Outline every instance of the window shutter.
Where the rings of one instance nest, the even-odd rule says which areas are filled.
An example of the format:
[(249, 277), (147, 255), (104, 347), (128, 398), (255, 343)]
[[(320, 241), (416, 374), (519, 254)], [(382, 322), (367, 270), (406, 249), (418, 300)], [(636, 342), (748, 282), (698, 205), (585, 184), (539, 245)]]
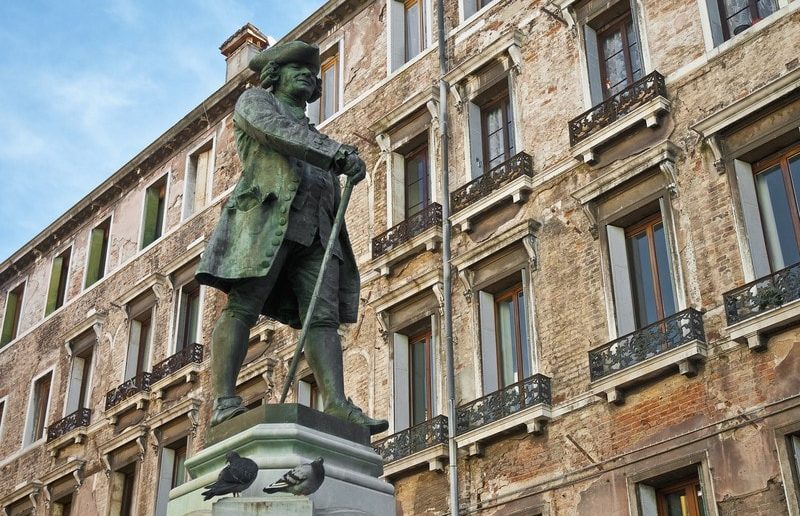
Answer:
[(403, 1), (393, 0), (389, 0), (390, 15), (390, 69), (393, 71), (402, 66), (405, 62), (405, 5)]
[(8, 292), (3, 322), (2, 335), (0, 341), (3, 346), (15, 338), (15, 331), (19, 300), (18, 295), (14, 292)]
[(145, 204), (143, 228), (142, 248), (146, 247), (153, 242), (157, 238), (159, 229), (158, 227), (159, 217), (159, 189), (151, 187), (146, 190), (145, 195)]
[(716, 47), (725, 41), (723, 29), (721, 14), (719, 10), (718, 0), (705, 0), (711, 32), (713, 46)]
[(641, 516), (658, 516), (657, 500), (656, 489), (652, 486), (640, 483), (637, 486), (640, 501), (641, 511)]
[(611, 270), (616, 320), (617, 324), (617, 336), (628, 334), (636, 329), (634, 308), (624, 229), (620, 227), (608, 225), (607, 230), (609, 254)]
[(754, 276), (751, 280), (770, 274), (770, 267), (766, 244), (762, 225), (752, 168), (750, 164), (740, 160), (734, 160), (734, 167), (738, 185), (747, 240), (751, 257)]
[(483, 144), (484, 146), (481, 124), (481, 111), (479, 106), (472, 102), (468, 102), (467, 116), (468, 116), (469, 139), (470, 159), (470, 171), (472, 180), (482, 175), (484, 170), (483, 163)]
[(105, 229), (101, 227), (97, 227), (92, 230), (90, 238), (89, 258), (87, 268), (86, 287), (90, 286), (102, 277), (104, 272), (101, 268), (103, 259), (103, 243), (106, 237), (105, 233)]
[(133, 378), (136, 374), (138, 364), (139, 348), (142, 343), (142, 323), (136, 320), (131, 320), (130, 327), (128, 352), (126, 360), (125, 374), (124, 379), (126, 380)]
[(438, 354), (439, 338), (440, 333), (439, 326), (439, 317), (435, 315), (430, 316), (431, 332), (431, 343), (430, 347), (431, 353), (430, 359), (431, 369), (431, 413), (427, 419), (430, 419), (438, 414), (438, 379), (440, 378), (437, 358)]
[(161, 462), (159, 471), (156, 506), (156, 516), (163, 516), (167, 514), (167, 505), (169, 501), (169, 491), (171, 490), (173, 469), (175, 464), (175, 451), (170, 448), (162, 448), (161, 453)]
[(300, 380), (297, 387), (297, 402), (302, 405), (309, 407), (311, 407), (311, 385), (307, 382)]
[(496, 335), (494, 301), (494, 296), (484, 291), (479, 291), (480, 331), (482, 358), (482, 367), (483, 391), (484, 395), (498, 390), (499, 388)]
[(392, 218), (390, 222), (390, 227), (399, 223), (405, 219), (405, 159), (400, 153), (391, 153), (392, 176), (390, 185), (391, 189), (391, 212)]
[(600, 56), (596, 32), (590, 26), (584, 25), (584, 34), (587, 64), (590, 90), (591, 102), (592, 106), (599, 104), (603, 101), (602, 79), (600, 69)]
[(193, 212), (197, 211), (206, 204), (207, 196), (207, 188), (209, 180), (210, 151), (205, 151), (198, 154), (197, 159), (193, 206)]
[(468, 18), (477, 12), (477, 4), (478, 0), (461, 0), (464, 8), (464, 19)]
[(410, 400), (409, 377), (409, 353), (408, 336), (393, 332), (394, 360), (394, 432), (402, 431), (410, 426)]
[(49, 315), (51, 313), (57, 308), (56, 305), (58, 300), (59, 288), (61, 281), (61, 277), (63, 265), (63, 257), (58, 255), (53, 261), (47, 299), (45, 315)]
[(795, 467), (795, 471), (800, 475), (800, 435), (793, 435), (790, 437), (792, 449), (792, 454)]
[(66, 415), (70, 414), (78, 410), (82, 385), (84, 380), (83, 375), (85, 367), (85, 359), (80, 357), (73, 357), (68, 389), (66, 408)]
[(176, 327), (175, 336), (175, 352), (180, 351), (185, 343), (187, 342), (185, 333), (186, 319), (188, 315), (188, 300), (183, 287), (178, 290), (177, 311), (175, 323)]
[(310, 123), (315, 125), (319, 124), (320, 99), (313, 102), (308, 104), (306, 109), (307, 115)]

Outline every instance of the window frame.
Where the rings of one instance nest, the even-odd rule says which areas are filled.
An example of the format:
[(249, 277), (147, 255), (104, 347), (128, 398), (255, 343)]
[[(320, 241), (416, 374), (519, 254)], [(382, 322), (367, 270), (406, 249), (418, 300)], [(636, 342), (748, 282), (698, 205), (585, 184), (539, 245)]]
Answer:
[[(170, 180), (171, 172), (167, 171), (159, 176), (148, 184), (143, 190), (143, 194), (139, 234), (139, 242), (138, 251), (140, 252), (152, 246), (165, 236), (168, 218), (170, 186)], [(164, 193), (163, 200), (159, 197), (160, 203), (163, 202), (163, 207), (159, 206), (156, 216), (158, 220), (158, 212), (161, 211), (161, 221), (156, 227), (156, 234), (149, 242), (145, 243), (149, 235), (146, 234), (147, 227), (148, 207), (148, 192), (152, 190), (160, 181), (164, 182), (163, 189)]]
[[(425, 0), (404, 0), (403, 18), (404, 40), (404, 64), (410, 61), (421, 53), (427, 48), (425, 18), (426, 17)], [(415, 3), (418, 7), (417, 27), (419, 42), (419, 49), (417, 53), (413, 55), (409, 55), (408, 21), (408, 11)]]
[[(126, 349), (126, 359), (124, 367), (124, 376), (123, 381), (127, 381), (149, 370), (152, 366), (152, 358), (155, 346), (155, 325), (157, 301), (153, 294), (146, 292), (130, 302), (127, 307), (128, 315), (128, 341)], [(134, 358), (131, 351), (134, 322), (140, 325), (138, 330), (139, 340), (136, 344), (136, 354)], [(140, 319), (144, 314), (148, 314), (147, 340), (141, 341), (145, 334), (142, 330), (143, 325)], [(136, 359), (135, 371), (131, 371), (130, 359)]]
[[(495, 335), (497, 376), (499, 380), (498, 386), (502, 389), (519, 382), (530, 376), (525, 374), (523, 357), (525, 352), (525, 345), (522, 341), (522, 328), (520, 314), (524, 314), (526, 326), (528, 322), (527, 305), (525, 301), (525, 290), (524, 285), (521, 281), (493, 296), (495, 324)], [(504, 378), (503, 363), (503, 349), (498, 321), (500, 320), (499, 307), (500, 303), (507, 299), (511, 300), (515, 316), (515, 321), (513, 350), (517, 357), (517, 367), (515, 372), (519, 377), (513, 381), (508, 381)], [(521, 293), (525, 309), (520, 309), (519, 297)], [(531, 361), (529, 348), (528, 360)], [(526, 328), (525, 335), (527, 336), (529, 332)]]
[[(216, 160), (216, 133), (190, 150), (187, 154), (184, 172), (183, 205), (181, 212), (181, 222), (185, 222), (202, 211), (209, 206), (214, 198), (213, 190)], [(205, 198), (202, 206), (196, 206), (197, 167), (199, 155), (205, 152), (209, 153), (205, 185)], [(190, 205), (187, 201), (190, 197), (190, 185), (192, 186), (191, 191), (191, 196), (192, 202)], [(191, 175), (194, 178), (193, 182), (188, 181)]]
[(7, 418), (6, 416), (8, 404), (8, 395), (0, 397), (0, 443), (5, 442), (3, 439), (5, 427), (5, 422)]
[[(22, 321), (22, 315), (26, 307), (27, 297), (26, 295), (27, 289), (28, 276), (6, 292), (5, 301), (2, 312), (3, 316), (2, 324), (0, 324), (0, 350), (5, 348), (17, 340), (20, 336), (20, 328)], [(12, 294), (17, 295), (18, 299), (12, 324), (11, 335), (6, 342), (1, 335), (6, 333), (6, 327), (8, 315), (9, 298)], [(14, 293), (21, 288), (21, 295)]]
[(687, 502), (687, 509), (690, 513), (685, 516), (700, 516), (700, 502), (697, 493), (697, 489), (702, 489), (698, 474), (697, 478), (680, 480), (668, 485), (658, 488), (656, 492), (658, 516), (668, 516), (666, 497), (671, 494), (678, 493), (682, 491), (686, 494)]
[[(403, 202), (404, 220), (408, 219), (413, 216), (423, 211), (432, 203), (431, 186), (430, 153), (429, 144), (426, 137), (425, 142), (418, 145), (414, 149), (403, 154), (404, 197)], [(422, 203), (419, 209), (415, 213), (410, 213), (409, 198), (410, 185), (409, 182), (409, 163), (412, 159), (422, 157), (425, 167), (424, 176), (422, 180)]]
[[(738, 35), (732, 33), (729, 27), (729, 22), (732, 17), (744, 10), (744, 9), (730, 16), (727, 10), (725, 0), (716, 0), (721, 28), (722, 29), (723, 41), (727, 41)], [(750, 25), (739, 33), (743, 32), (751, 28), (756, 24), (763, 20), (758, 11), (757, 0), (747, 0), (748, 4), (747, 9), (750, 15)], [(777, 6), (776, 12), (781, 9), (780, 3), (776, 0)]]
[[(48, 317), (57, 311), (66, 304), (69, 287), (69, 283), (72, 278), (72, 270), (74, 243), (70, 244), (54, 255), (51, 261), (48, 278), (48, 291), (45, 302), (44, 313), (44, 318)], [(59, 277), (59, 283), (57, 289), (56, 298), (53, 302), (55, 307), (51, 310), (49, 307), (51, 301), (50, 297), (52, 286), (55, 261), (62, 257), (61, 271)], [(66, 261), (66, 271), (62, 258), (64, 254), (68, 254)]]
[[(335, 44), (330, 49), (325, 52), (330, 54), (325, 57), (324, 52), (321, 58), (320, 69), (321, 89), (323, 93), (319, 100), (318, 110), (318, 120), (320, 124), (332, 118), (340, 111), (341, 107), (340, 97), (341, 65), (339, 46)], [(333, 87), (334, 94), (333, 101), (334, 106), (329, 116), (325, 116), (326, 105), (325, 100), (325, 91), (329, 89), (325, 82), (325, 73), (331, 68), (333, 68)]]
[[(174, 295), (175, 304), (173, 312), (173, 319), (174, 329), (173, 336), (170, 343), (170, 353), (174, 354), (198, 342), (202, 333), (203, 287), (193, 278), (182, 283), (174, 289)], [(184, 292), (185, 288), (191, 285), (193, 287), (190, 294), (196, 292), (197, 314), (195, 333), (192, 338), (187, 338), (187, 334), (190, 328), (188, 315), (182, 312), (183, 308)], [(182, 329), (181, 324), (182, 319), (184, 323)], [(182, 335), (184, 342), (180, 342)], [(188, 303), (186, 307), (188, 312), (189, 307)]]
[[(408, 344), (409, 348), (408, 353), (408, 359), (409, 411), (408, 417), (410, 427), (432, 419), (434, 411), (434, 406), (433, 391), (434, 387), (433, 374), (433, 361), (434, 344), (433, 329), (429, 324), (426, 328), (412, 335), (408, 335)], [(425, 416), (422, 421), (415, 421), (414, 412), (414, 402), (415, 394), (413, 352), (413, 346), (421, 341), (423, 342), (424, 357), (425, 401)]]
[[(89, 230), (89, 235), (87, 241), (87, 247), (82, 284), (82, 290), (85, 291), (97, 284), (109, 274), (109, 260), (112, 243), (113, 212), (103, 218), (99, 223), (92, 226)], [(89, 284), (90, 263), (92, 258), (92, 235), (95, 230), (100, 229), (103, 225), (107, 226), (103, 242), (104, 251), (100, 259), (102, 266), (96, 273), (97, 277)]]
[[(76, 411), (84, 408), (91, 409), (91, 399), (93, 392), (94, 371), (97, 358), (97, 338), (94, 330), (90, 330), (69, 341), (70, 360), (69, 375), (67, 379), (67, 389), (64, 402), (63, 416), (66, 416)], [(72, 402), (75, 361), (76, 357), (84, 361), (82, 369), (81, 382), (77, 400)]]
[[(32, 447), (45, 440), (47, 436), (47, 428), (49, 421), (49, 415), (53, 397), (52, 392), (53, 388), (55, 367), (52, 367), (40, 373), (31, 380), (29, 394), (29, 398), (22, 440), (22, 449)], [(32, 439), (35, 422), (35, 416), (36, 390), (38, 382), (48, 375), (50, 377), (47, 395), (47, 401), (44, 407), (44, 413), (42, 419), (42, 428), (41, 435), (35, 439)]]
[[(483, 102), (479, 103), (480, 115), (482, 158), (484, 163), (483, 175), (487, 173), (495, 167), (511, 158), (516, 152), (516, 142), (511, 142), (511, 132), (508, 128), (516, 123), (516, 118), (514, 115), (514, 107), (511, 101), (510, 87), (499, 92)], [(503, 147), (503, 157), (498, 165), (492, 166), (489, 155), (489, 141), (490, 135), (488, 131), (488, 123), (489, 113), (499, 105), (502, 121)], [(516, 127), (514, 127), (514, 136), (516, 139)]]
[[(633, 84), (636, 80), (633, 75), (633, 71), (632, 56), (628, 37), (627, 22), (631, 24), (633, 29), (639, 37), (637, 25), (634, 22), (632, 10), (629, 10), (615, 18), (596, 31), (598, 58), (598, 63), (600, 70), (600, 84), (603, 95), (603, 100), (606, 100), (613, 96), (609, 89), (607, 70), (607, 62), (608, 60), (603, 51), (602, 38), (616, 29), (619, 30), (622, 36), (622, 51), (625, 63), (626, 79), (626, 84), (623, 90)], [(644, 76), (644, 67), (643, 58), (639, 57), (642, 59), (642, 76)], [(638, 41), (639, 49), (641, 54), (641, 41)]]

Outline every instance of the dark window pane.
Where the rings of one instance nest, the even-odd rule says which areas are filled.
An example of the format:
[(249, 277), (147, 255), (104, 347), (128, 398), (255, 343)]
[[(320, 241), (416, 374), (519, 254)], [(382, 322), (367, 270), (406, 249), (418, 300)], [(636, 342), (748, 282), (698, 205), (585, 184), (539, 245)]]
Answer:
[(730, 36), (735, 35), (748, 28), (752, 25), (753, 21), (751, 16), (749, 0), (724, 0), (725, 14), (724, 16)]
[(497, 326), (502, 382), (503, 387), (521, 380), (517, 375), (516, 338), (516, 320), (513, 308), (513, 298), (500, 301), (497, 304)]
[(419, 0), (414, 3), (406, 6), (405, 11), (405, 60), (408, 61), (420, 53), (422, 45), (422, 39), (420, 19), (421, 15), (420, 6), (422, 0)]
[(642, 65), (641, 50), (638, 39), (638, 35), (633, 24), (633, 20), (629, 20), (626, 27), (631, 67), (631, 74), (634, 81), (640, 79), (644, 74)]
[(777, 11), (779, 7), (777, 0), (757, 0), (756, 4), (757, 6), (757, 11), (760, 18), (764, 18), (768, 16)]
[(331, 116), (336, 112), (337, 85), (336, 75), (338, 66), (335, 61), (322, 71), (322, 92), (323, 96), (322, 101), (322, 115), (321, 120), (325, 120)]
[(184, 483), (186, 475), (185, 464), (187, 451), (185, 446), (182, 446), (174, 450), (174, 458), (171, 487), (174, 488)]
[(773, 271), (783, 268), (800, 260), (800, 254), (795, 235), (786, 187), (780, 165), (776, 166), (756, 175), (756, 186), (763, 227), (768, 246), (771, 264)]
[(636, 311), (638, 326), (642, 327), (659, 320), (654, 287), (649, 244), (646, 232), (631, 237), (628, 241), (629, 253), (631, 264), (632, 283), (635, 297)]
[(426, 338), (423, 338), (412, 343), (411, 348), (411, 376), (412, 406), (411, 410), (412, 421), (412, 425), (416, 425), (426, 420), (427, 399), (426, 390)]
[(527, 321), (525, 300), (523, 292), (518, 293), (518, 314), (520, 331), (521, 357), (523, 372), (523, 377), (526, 378), (531, 375), (531, 370), (530, 355), (528, 351)]
[(673, 493), (665, 496), (666, 508), (668, 516), (689, 516), (689, 511), (687, 510), (687, 500), (684, 491)]
[(428, 183), (427, 147), (424, 146), (405, 157), (405, 196), (406, 218), (407, 218), (419, 212), (429, 204)]
[(660, 318), (668, 317), (676, 312), (675, 305), (673, 287), (670, 272), (670, 263), (665, 233), (663, 224), (659, 223), (653, 228), (654, 244), (656, 255), (656, 261), (658, 272), (658, 278), (661, 295), (661, 301), (663, 309), (663, 314), (660, 314)]

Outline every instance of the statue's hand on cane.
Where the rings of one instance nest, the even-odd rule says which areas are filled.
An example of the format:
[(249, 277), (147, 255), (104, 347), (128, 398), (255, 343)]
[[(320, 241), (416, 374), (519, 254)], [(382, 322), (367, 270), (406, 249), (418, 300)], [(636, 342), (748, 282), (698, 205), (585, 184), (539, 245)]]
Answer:
[(357, 148), (349, 145), (344, 144), (339, 150), (334, 160), (338, 172), (351, 178), (353, 184), (357, 184), (366, 177), (366, 166), (364, 162), (358, 154)]

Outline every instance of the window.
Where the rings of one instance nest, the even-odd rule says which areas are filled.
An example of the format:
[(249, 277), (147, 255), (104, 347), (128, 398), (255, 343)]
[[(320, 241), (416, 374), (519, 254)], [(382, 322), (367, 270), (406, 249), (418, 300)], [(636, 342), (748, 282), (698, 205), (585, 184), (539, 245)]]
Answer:
[(393, 333), (394, 405), (394, 432), (428, 421), (435, 416), (435, 396), (436, 392), (434, 379), (436, 346), (433, 330), (437, 326), (438, 317), (432, 316), (415, 323), (402, 330)]
[(789, 454), (790, 466), (794, 488), (795, 497), (796, 497), (795, 503), (800, 504), (800, 433), (795, 433), (786, 436)]
[(468, 18), (482, 9), (495, 1), (496, 0), (463, 0), (463, 5), (464, 19)]
[(707, 512), (700, 474), (703, 468), (701, 464), (693, 464), (637, 483), (636, 487), (639, 506), (638, 511), (639, 516), (706, 516)]
[(508, 159), (515, 154), (514, 139), (513, 113), (510, 102), (507, 88), (481, 107), (481, 116), (483, 159), (487, 165), (486, 170), (490, 170)]
[(17, 338), (18, 333), (25, 290), (25, 281), (13, 289), (9, 291), (6, 297), (6, 302), (2, 330), (2, 335), (0, 338), (0, 348)]
[(142, 236), (140, 249), (145, 248), (156, 240), (162, 235), (164, 225), (166, 201), (167, 175), (165, 175), (145, 190), (144, 210), (142, 226)]
[(146, 294), (131, 303), (129, 307), (130, 320), (128, 352), (125, 371), (125, 380), (130, 379), (149, 369), (149, 365), (153, 336), (153, 317), (155, 300), (151, 294)]
[(616, 316), (617, 336), (625, 335), (677, 313), (677, 303), (668, 230), (664, 223), (665, 200), (659, 199), (606, 226), (606, 233)]
[(107, 259), (110, 235), (111, 219), (108, 218), (91, 230), (87, 266), (85, 281), (85, 287), (87, 288), (103, 277), (106, 273)]
[(427, 25), (427, 19), (429, 7), (429, 0), (390, 0), (390, 7), (389, 29), (391, 41), (390, 62), (390, 69), (394, 71), (415, 57), (428, 46)]
[[(521, 282), (508, 285), (508, 279), (504, 283), (479, 291), (479, 302), (484, 378), (484, 394), (489, 393), (523, 380), (532, 375), (531, 356), (527, 326), (526, 306), (523, 286)], [(509, 279), (513, 282), (519, 275)]]
[(175, 327), (175, 353), (194, 343), (198, 342), (199, 338), (200, 292), (200, 285), (193, 278), (192, 280), (180, 286), (177, 292), (176, 304)]
[(750, 27), (754, 24), (778, 10), (778, 0), (717, 0), (722, 27), (723, 35), (725, 40), (737, 35)]
[(609, 7), (607, 3), (590, 2), (578, 8), (580, 19), (585, 22), (583, 33), (585, 45), (591, 105), (595, 105), (623, 90), (645, 75), (642, 47), (636, 20), (636, 12), (632, 12), (628, 1), (614, 3)]
[(187, 480), (185, 464), (187, 456), (187, 449), (188, 439), (184, 437), (162, 448), (161, 453), (161, 457), (156, 504), (156, 514), (161, 515), (166, 513), (170, 490), (181, 485)]
[(64, 305), (66, 295), (71, 253), (71, 248), (68, 248), (53, 259), (45, 311), (45, 317), (62, 306)]
[(755, 186), (769, 261), (772, 270), (776, 271), (800, 261), (800, 217), (797, 212), (800, 199), (800, 145), (796, 145), (754, 164), (752, 168), (755, 175)]
[(201, 209), (206, 206), (211, 195), (211, 186), (213, 175), (213, 140), (204, 144), (189, 156), (187, 162), (183, 211), (183, 219), (187, 218)]
[(297, 395), (298, 403), (320, 411), (324, 410), (324, 401), (315, 379), (312, 374), (305, 377), (298, 381)]
[(322, 96), (316, 105), (317, 113), (317, 119), (320, 123), (328, 119), (340, 109), (340, 69), (341, 65), (339, 57), (339, 49), (338, 45), (334, 45), (331, 49), (325, 52), (321, 57), (321, 66), (320, 75), (322, 82)]
[(123, 467), (111, 473), (111, 484), (110, 489), (111, 495), (109, 513), (112, 516), (133, 516), (134, 500), (136, 480), (136, 463), (134, 462)]
[(72, 354), (72, 360), (66, 404), (65, 410), (66, 414), (71, 414), (80, 409), (86, 408), (90, 408), (89, 398), (92, 379), (94, 348), (96, 342), (96, 338), (93, 331), (90, 332), (78, 338), (71, 344)]
[(49, 403), (52, 373), (47, 373), (39, 378), (34, 382), (27, 423), (27, 430), (24, 437), (23, 446), (29, 445), (44, 437), (46, 428), (48, 407)]
[(3, 432), (3, 428), (4, 418), (5, 412), (6, 400), (5, 398), (1, 400), (0, 401), (0, 438), (2, 438)]
[(406, 219), (424, 210), (430, 202), (428, 163), (428, 147), (426, 143), (403, 156), (404, 165), (405, 201), (405, 217)]
[(74, 494), (69, 494), (59, 499), (54, 501), (52, 505), (52, 516), (71, 516), (73, 503)]

